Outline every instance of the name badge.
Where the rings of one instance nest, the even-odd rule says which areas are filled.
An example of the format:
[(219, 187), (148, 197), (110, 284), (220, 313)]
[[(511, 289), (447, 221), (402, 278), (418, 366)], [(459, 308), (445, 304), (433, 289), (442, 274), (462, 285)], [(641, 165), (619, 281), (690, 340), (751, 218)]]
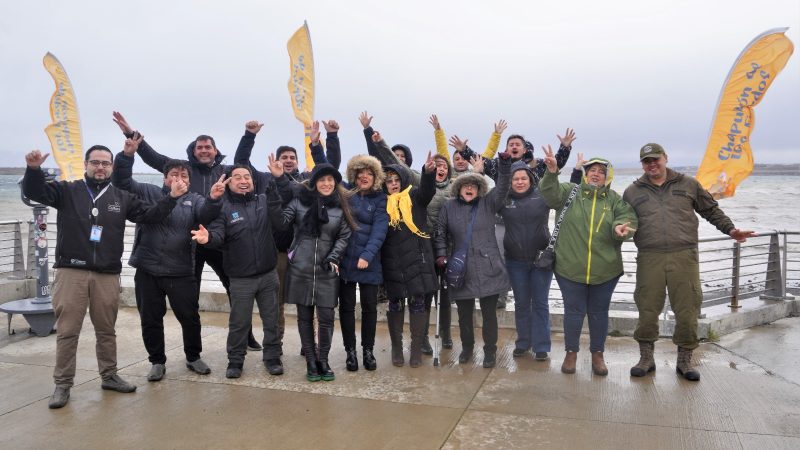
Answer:
[(93, 242), (100, 242), (103, 228), (102, 226), (94, 225), (93, 225), (91, 230), (90, 237), (90, 241)]

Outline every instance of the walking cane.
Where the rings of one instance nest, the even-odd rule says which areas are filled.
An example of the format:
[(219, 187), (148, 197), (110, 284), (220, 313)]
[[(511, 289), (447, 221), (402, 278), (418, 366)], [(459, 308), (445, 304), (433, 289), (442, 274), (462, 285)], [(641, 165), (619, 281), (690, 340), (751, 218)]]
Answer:
[[(436, 312), (434, 347), (434, 352), (433, 365), (437, 368), (439, 365), (439, 359), (441, 346), (440, 325), (440, 307), (439, 303), (441, 298), (440, 291), (443, 287), (442, 278), (438, 276), (439, 288), (435, 293), (434, 298), (435, 314)], [(446, 289), (446, 285), (444, 288)]]

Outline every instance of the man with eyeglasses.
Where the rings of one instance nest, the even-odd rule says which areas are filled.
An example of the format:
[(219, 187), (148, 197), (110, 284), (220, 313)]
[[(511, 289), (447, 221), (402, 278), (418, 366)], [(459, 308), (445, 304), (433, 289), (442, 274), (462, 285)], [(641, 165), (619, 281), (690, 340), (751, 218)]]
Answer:
[[(74, 181), (46, 182), (41, 166), (49, 155), (35, 149), (25, 156), (27, 167), (22, 183), (23, 194), (34, 201), (57, 209), (57, 241), (54, 267), (56, 271), (52, 294), (57, 329), (56, 360), (54, 372), (55, 390), (49, 402), (49, 408), (62, 408), (68, 401), (76, 370), (76, 358), (79, 335), (88, 307), (96, 338), (96, 353), (103, 389), (126, 393), (135, 392), (136, 386), (122, 379), (117, 373), (117, 359), (115, 325), (119, 300), (119, 278), (126, 220), (138, 223), (158, 223), (169, 215), (176, 203), (176, 199), (187, 191), (187, 184), (181, 181), (172, 184), (169, 195), (154, 203), (147, 203), (130, 193), (116, 188), (110, 183), (113, 159), (110, 149), (100, 144), (87, 149), (84, 162), (85, 170), (84, 180)], [(133, 147), (136, 143), (129, 138), (124, 145)]]
[(659, 336), (658, 318), (664, 306), (666, 291), (675, 317), (675, 329), (672, 340), (678, 347), (676, 371), (687, 380), (698, 381), (701, 374), (692, 366), (692, 351), (698, 347), (697, 322), (702, 300), (702, 289), (699, 276), (698, 241), (698, 221), (695, 212), (724, 233), (740, 243), (755, 235), (752, 231), (738, 230), (710, 194), (692, 177), (667, 168), (668, 156), (660, 144), (650, 143), (640, 148), (640, 160), (644, 174), (624, 191), (623, 199), (633, 207), (638, 217), (638, 230), (633, 238), (638, 250), (636, 286), (634, 297), (639, 313), (638, 323), (634, 336), (640, 347), (640, 361), (630, 370), (631, 376), (642, 377), (656, 369), (654, 357), (654, 343)]

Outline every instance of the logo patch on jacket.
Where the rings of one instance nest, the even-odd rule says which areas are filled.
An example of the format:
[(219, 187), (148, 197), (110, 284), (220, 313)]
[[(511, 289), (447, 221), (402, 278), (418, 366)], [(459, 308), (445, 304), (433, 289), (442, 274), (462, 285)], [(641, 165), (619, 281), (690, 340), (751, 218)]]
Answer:
[(110, 203), (107, 208), (108, 211), (117, 213), (121, 212), (121, 208), (118, 201), (117, 203), (116, 200), (114, 203)]
[(235, 211), (231, 213), (231, 220), (230, 222), (231, 224), (239, 222), (243, 220), (244, 220), (244, 218), (240, 216), (238, 212), (236, 211)]
[(192, 205), (192, 204), (191, 200), (186, 200), (182, 203), (184, 206), (188, 206), (191, 207)]

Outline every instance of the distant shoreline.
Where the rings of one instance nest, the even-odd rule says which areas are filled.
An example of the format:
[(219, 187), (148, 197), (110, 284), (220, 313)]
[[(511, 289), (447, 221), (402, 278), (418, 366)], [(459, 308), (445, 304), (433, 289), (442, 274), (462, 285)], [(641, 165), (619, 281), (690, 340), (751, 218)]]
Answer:
[[(800, 164), (756, 164), (752, 175), (763, 176), (800, 176)], [(0, 175), (16, 175), (20, 176), (24, 175), (25, 168), (19, 167), (0, 167)], [(641, 173), (641, 169), (637, 168), (615, 168), (616, 174), (635, 175)], [(679, 166), (671, 167), (679, 172), (693, 174), (697, 171), (697, 167), (691, 166)], [(155, 175), (158, 173), (152, 172), (150, 173), (137, 173), (133, 175)]]

